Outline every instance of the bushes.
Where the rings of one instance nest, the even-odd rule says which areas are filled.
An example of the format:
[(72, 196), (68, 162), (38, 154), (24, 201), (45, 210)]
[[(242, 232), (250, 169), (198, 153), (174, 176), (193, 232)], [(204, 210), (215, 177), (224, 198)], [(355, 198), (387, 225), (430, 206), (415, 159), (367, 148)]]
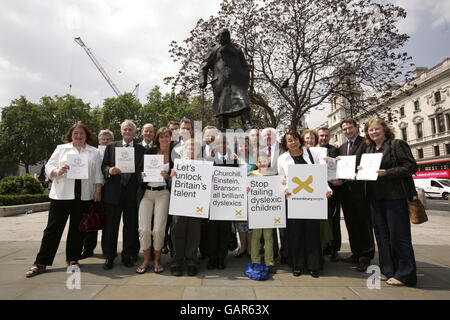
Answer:
[(29, 174), (22, 176), (11, 176), (3, 178), (0, 182), (0, 206), (5, 206), (27, 204), (32, 203), (47, 202), (49, 201), (48, 192), (44, 194), (44, 189), (39, 181)]
[(48, 195), (49, 194), (27, 194), (25, 195), (0, 195), (0, 206), (8, 206), (25, 204), (36, 203), (44, 202), (48, 202), (50, 201)]
[(30, 194), (42, 194), (44, 190), (40, 182), (31, 175), (27, 174), (23, 176), (12, 176), (3, 178), (0, 182), (0, 195), (9, 195)]

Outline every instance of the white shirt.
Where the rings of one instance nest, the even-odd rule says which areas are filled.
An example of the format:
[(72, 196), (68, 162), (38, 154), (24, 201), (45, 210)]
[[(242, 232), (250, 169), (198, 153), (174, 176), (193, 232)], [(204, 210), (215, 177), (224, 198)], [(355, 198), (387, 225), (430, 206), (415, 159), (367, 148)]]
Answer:
[(148, 144), (149, 148), (152, 148), (153, 144), (153, 141), (149, 141), (151, 142), (147, 144), (145, 141), (146, 140), (142, 140), (141, 146), (142, 145), (144, 147), (146, 147)]
[(75, 148), (71, 142), (66, 144), (58, 145), (49, 160), (45, 166), (46, 175), (53, 180), (49, 196), (49, 198), (56, 200), (71, 200), (75, 199), (74, 189), (75, 183), (75, 179), (67, 179), (66, 175), (51, 177), (52, 171), (61, 167), (67, 164), (67, 154), (81, 154), (86, 153), (88, 156), (88, 171), (89, 179), (81, 179), (81, 200), (85, 201), (92, 200), (95, 189), (95, 184), (104, 184), (104, 178), (101, 169), (101, 160), (99, 150), (87, 144), (80, 152)]

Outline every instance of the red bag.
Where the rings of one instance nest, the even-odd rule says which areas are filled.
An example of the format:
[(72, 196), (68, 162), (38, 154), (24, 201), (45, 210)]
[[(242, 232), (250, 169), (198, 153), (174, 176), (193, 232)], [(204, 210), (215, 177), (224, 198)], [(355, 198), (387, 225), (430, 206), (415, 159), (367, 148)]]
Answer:
[[(88, 232), (102, 230), (106, 225), (106, 214), (104, 210), (102, 202), (93, 202), (89, 209), (89, 213), (83, 213), (83, 215), (79, 227), (79, 232)], [(98, 203), (97, 210), (95, 210), (95, 204)]]

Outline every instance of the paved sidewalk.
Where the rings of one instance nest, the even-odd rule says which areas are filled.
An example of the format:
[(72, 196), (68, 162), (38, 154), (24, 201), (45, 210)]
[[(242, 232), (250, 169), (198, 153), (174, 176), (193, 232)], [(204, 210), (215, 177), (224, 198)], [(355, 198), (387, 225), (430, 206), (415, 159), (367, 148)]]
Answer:
[[(118, 256), (114, 269), (107, 271), (102, 270), (103, 259), (99, 241), (94, 257), (81, 261), (81, 274), (80, 289), (68, 289), (67, 282), (71, 275), (66, 273), (65, 256), (65, 241), (61, 243), (53, 266), (49, 268), (47, 272), (30, 279), (25, 278), (25, 272), (32, 264), (39, 249), (42, 233), (47, 221), (47, 212), (0, 218), (0, 299), (7, 300), (40, 299), (67, 299), (96, 300), (125, 299), (174, 300), (309, 300), (379, 300), (402, 299), (406, 300), (419, 299), (450, 299), (450, 211), (429, 211), (429, 221), (425, 224), (412, 226), (413, 240), (418, 270), (418, 286), (413, 288), (404, 288), (390, 287), (381, 281), (381, 288), (370, 290), (367, 286), (367, 280), (371, 274), (355, 272), (350, 265), (341, 262), (331, 263), (328, 256), (320, 278), (316, 279), (306, 274), (296, 278), (286, 265), (279, 266), (278, 273), (266, 281), (259, 282), (248, 279), (244, 273), (244, 267), (249, 260), (245, 258), (236, 259), (231, 252), (227, 259), (227, 268), (223, 270), (206, 270), (206, 261), (202, 261), (199, 274), (194, 277), (185, 276), (179, 277), (171, 276), (168, 267), (170, 259), (166, 254), (161, 257), (166, 270), (162, 275), (149, 272), (143, 275), (135, 275), (135, 268), (127, 268), (122, 265)], [(346, 256), (350, 254), (344, 221), (342, 219), (343, 243), (341, 256)], [(67, 227), (62, 238), (66, 239)], [(379, 262), (377, 256), (373, 263)], [(139, 264), (143, 258), (141, 252)]]

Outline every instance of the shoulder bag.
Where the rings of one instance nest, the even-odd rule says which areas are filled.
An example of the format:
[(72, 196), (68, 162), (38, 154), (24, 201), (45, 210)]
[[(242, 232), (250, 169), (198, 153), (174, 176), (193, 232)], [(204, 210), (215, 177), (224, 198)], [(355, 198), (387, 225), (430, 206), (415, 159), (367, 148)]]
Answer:
[[(410, 188), (412, 192), (412, 197), (410, 200), (409, 194), (405, 185), (406, 182), (413, 185), (414, 185), (414, 182), (409, 180), (413, 180), (411, 176), (407, 181), (404, 179), (400, 179), (401, 184), (406, 197), (407, 198), (409, 215), (410, 217), (411, 223), (416, 224), (420, 224), (429, 221), (423, 205), (419, 198), (418, 200), (417, 193), (415, 187)], [(397, 158), (395, 154), (395, 144), (396, 146), (395, 140), (392, 140), (390, 144), (392, 157), (393, 157), (395, 166), (397, 166)]]

